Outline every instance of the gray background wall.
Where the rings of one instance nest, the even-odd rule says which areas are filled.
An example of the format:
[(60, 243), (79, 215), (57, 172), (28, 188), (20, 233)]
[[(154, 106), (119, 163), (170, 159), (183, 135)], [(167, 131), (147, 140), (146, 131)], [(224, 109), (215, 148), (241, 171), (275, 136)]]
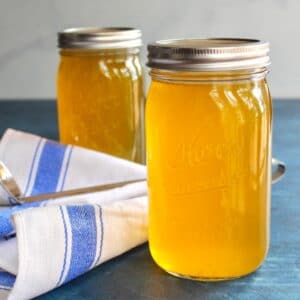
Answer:
[(272, 65), (269, 79), (273, 96), (286, 98), (295, 97), (300, 97), (300, 61), (299, 57), (300, 37), (300, 1), (292, 0), (178, 0), (169, 1), (157, 0), (90, 0), (83, 1), (74, 0), (0, 0), (0, 99), (11, 98), (55, 98), (55, 80), (58, 57), (56, 46), (56, 32), (67, 27), (96, 25), (97, 26), (132, 26), (140, 28), (143, 32), (145, 43), (158, 39), (182, 37), (213, 37), (217, 36), (252, 37), (270, 41), (272, 49)]

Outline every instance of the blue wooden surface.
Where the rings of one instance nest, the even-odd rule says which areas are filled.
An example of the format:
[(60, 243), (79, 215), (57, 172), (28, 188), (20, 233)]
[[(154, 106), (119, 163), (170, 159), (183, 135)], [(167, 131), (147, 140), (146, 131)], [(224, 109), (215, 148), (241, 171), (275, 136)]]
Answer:
[[(152, 300), (207, 299), (252, 299), (281, 299), (300, 299), (300, 101), (274, 101), (273, 156), (285, 161), (287, 165), (287, 173), (284, 179), (272, 187), (272, 212), (271, 245), (268, 257), (260, 269), (251, 275), (234, 281), (211, 283), (194, 282), (175, 278), (161, 271), (153, 262), (150, 257), (147, 245), (141, 246), (120, 257), (116, 258), (63, 286), (39, 298), (45, 300), (62, 299), (102, 299), (106, 300), (119, 299), (129, 300), (140, 299)], [(0, 134), (8, 127), (21, 129), (40, 134), (53, 139), (57, 139), (56, 113), (55, 102), (18, 102), (12, 103), (0, 102)]]

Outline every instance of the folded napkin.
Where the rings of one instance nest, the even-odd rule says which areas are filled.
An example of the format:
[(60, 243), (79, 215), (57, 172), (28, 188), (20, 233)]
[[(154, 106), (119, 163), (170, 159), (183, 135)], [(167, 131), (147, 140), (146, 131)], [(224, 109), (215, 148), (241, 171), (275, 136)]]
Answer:
[[(0, 299), (29, 299), (58, 287), (104, 262), (146, 241), (147, 237), (147, 208), (146, 185), (144, 181), (106, 191), (32, 203), (17, 205), (10, 200), (0, 202), (0, 251)], [(4, 162), (15, 177), (24, 195), (33, 195), (115, 182), (146, 178), (146, 171), (144, 166), (104, 154), (73, 146), (66, 146), (34, 135), (8, 129), (0, 141), (0, 160)]]

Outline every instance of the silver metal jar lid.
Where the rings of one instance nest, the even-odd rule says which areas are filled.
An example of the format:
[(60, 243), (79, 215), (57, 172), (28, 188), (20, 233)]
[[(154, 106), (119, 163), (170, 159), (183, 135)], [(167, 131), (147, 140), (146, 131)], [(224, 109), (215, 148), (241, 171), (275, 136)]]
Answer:
[(124, 27), (110, 27), (106, 28), (86, 27), (87, 28), (81, 27), (83, 28), (70, 28), (58, 33), (58, 47), (66, 49), (112, 49), (127, 48), (140, 47), (142, 44), (141, 36), (141, 31), (137, 29)]
[(251, 39), (219, 38), (211, 39), (186, 39), (162, 40), (148, 45), (148, 61), (147, 66), (157, 69), (185, 71), (223, 71), (249, 69), (265, 67), (270, 64), (269, 49), (269, 43)]

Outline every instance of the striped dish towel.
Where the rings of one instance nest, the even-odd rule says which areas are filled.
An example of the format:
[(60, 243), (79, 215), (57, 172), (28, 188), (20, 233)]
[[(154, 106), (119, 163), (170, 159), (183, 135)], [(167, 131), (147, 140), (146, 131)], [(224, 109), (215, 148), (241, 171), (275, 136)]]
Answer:
[[(146, 183), (140, 182), (112, 190), (28, 204), (16, 205), (10, 200), (0, 202), (0, 299), (30, 299), (58, 287), (104, 262), (146, 241), (147, 237), (147, 208)], [(0, 158), (7, 166), (15, 177), (24, 195), (34, 195), (120, 181), (137, 179), (146, 177), (146, 171), (144, 166), (104, 154), (73, 146), (65, 146), (34, 135), (8, 129), (0, 141)]]

